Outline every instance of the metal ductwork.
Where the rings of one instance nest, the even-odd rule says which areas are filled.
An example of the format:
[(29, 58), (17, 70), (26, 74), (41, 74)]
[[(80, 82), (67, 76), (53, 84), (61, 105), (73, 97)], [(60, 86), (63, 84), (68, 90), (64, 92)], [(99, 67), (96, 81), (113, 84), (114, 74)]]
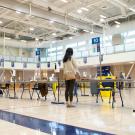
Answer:
[[(31, 15), (43, 18), (48, 20), (52, 20), (56, 19), (54, 20), (59, 23), (68, 25), (76, 27), (83, 29), (85, 29), (90, 30), (89, 23), (87, 22), (83, 22), (83, 19), (81, 22), (81, 20), (79, 21), (72, 18), (68, 16), (66, 18), (66, 23), (65, 20), (65, 16), (59, 15), (53, 12), (52, 13), (53, 9), (50, 11), (46, 10), (40, 9), (37, 7), (32, 6), (31, 8)], [(22, 12), (28, 14), (30, 13), (29, 5), (24, 4), (19, 2), (15, 0), (0, 0), (0, 6), (3, 7), (14, 10), (17, 10)], [(97, 31), (99, 31), (98, 29)]]

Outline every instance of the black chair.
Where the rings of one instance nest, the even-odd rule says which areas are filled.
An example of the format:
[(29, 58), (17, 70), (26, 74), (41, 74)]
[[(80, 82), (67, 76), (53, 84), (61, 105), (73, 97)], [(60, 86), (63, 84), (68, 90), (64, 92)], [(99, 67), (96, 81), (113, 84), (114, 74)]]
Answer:
[(33, 92), (32, 90), (31, 100), (33, 97), (33, 95), (35, 91), (38, 97), (37, 100), (41, 99), (40, 98), (40, 94), (43, 98), (44, 96), (46, 101), (47, 98), (46, 97), (48, 93), (48, 84), (46, 83), (35, 83), (33, 89), (32, 87)]
[(10, 97), (9, 89), (10, 85), (9, 83), (4, 84), (6, 85), (0, 84), (0, 88), (5, 95), (6, 97)]

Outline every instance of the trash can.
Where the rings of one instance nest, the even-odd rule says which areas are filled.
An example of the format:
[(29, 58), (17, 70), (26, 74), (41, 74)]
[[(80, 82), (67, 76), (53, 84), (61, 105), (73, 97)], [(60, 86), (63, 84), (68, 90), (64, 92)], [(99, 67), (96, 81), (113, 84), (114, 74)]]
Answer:
[(93, 96), (98, 94), (98, 81), (94, 80), (92, 80), (91, 82), (90, 80), (90, 85), (91, 95)]

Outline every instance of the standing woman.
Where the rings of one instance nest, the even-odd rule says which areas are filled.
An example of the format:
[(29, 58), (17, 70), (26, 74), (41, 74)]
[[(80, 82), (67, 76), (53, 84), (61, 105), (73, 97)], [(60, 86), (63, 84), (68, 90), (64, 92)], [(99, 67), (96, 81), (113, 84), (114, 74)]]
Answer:
[[(73, 101), (73, 91), (76, 78), (76, 74), (79, 73), (79, 72), (75, 59), (72, 58), (73, 54), (73, 50), (72, 48), (68, 48), (66, 51), (65, 55), (63, 59), (63, 64), (64, 76), (66, 87), (65, 94), (65, 98), (67, 107), (74, 107), (72, 103)], [(70, 103), (69, 101), (70, 99)]]

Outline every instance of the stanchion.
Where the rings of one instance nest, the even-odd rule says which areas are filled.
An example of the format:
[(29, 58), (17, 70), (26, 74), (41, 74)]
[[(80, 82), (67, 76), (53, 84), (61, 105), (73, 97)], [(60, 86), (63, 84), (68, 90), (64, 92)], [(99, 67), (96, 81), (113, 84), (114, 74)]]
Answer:
[(57, 74), (58, 80), (58, 100), (56, 101), (50, 102), (53, 104), (64, 104), (64, 102), (60, 102), (60, 83), (59, 76), (59, 72), (57, 72), (58, 76)]
[(86, 92), (86, 88), (85, 81), (82, 86), (83, 88), (83, 94), (80, 95), (83, 96), (90, 96), (85, 93)]
[(15, 85), (15, 76), (13, 76), (13, 84), (14, 92), (14, 96), (12, 97), (8, 97), (11, 99), (18, 99), (16, 95), (16, 91), (15, 88), (16, 90)]

